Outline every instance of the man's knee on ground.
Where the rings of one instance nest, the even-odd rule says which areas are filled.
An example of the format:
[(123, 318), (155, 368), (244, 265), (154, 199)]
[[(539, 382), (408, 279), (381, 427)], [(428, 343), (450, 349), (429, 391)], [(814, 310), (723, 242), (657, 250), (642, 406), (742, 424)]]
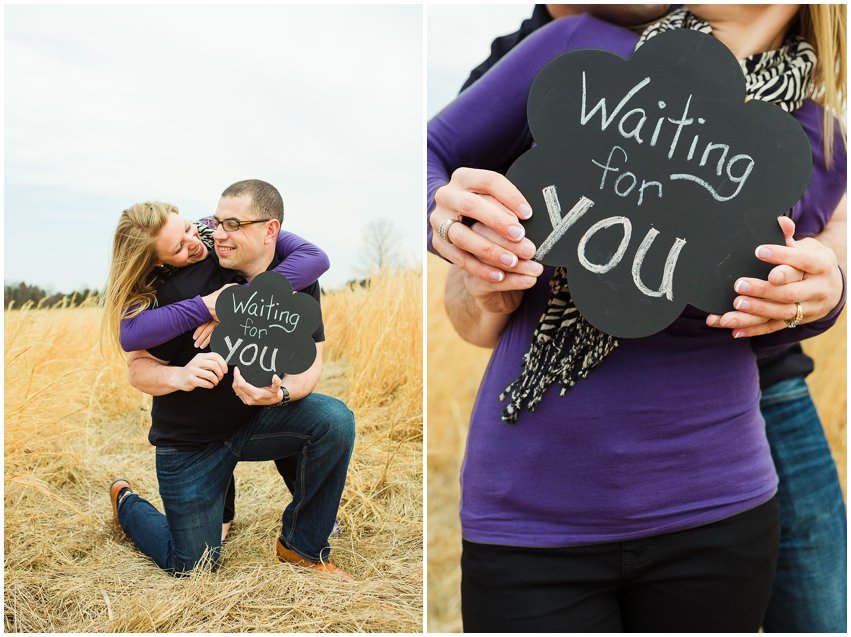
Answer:
[(173, 560), (172, 568), (167, 571), (175, 577), (181, 578), (190, 576), (194, 571), (201, 572), (208, 570), (216, 572), (220, 565), (220, 550), (217, 548), (210, 548), (205, 545), (191, 552), (191, 554), (180, 556), (174, 555)]

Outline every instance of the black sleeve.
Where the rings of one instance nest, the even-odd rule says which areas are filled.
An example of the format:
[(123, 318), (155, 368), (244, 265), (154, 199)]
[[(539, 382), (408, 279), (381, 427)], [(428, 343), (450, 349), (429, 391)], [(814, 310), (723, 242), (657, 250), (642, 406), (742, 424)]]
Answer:
[(531, 17), (523, 21), (519, 30), (511, 34), (496, 38), (491, 45), (491, 55), (482, 63), (473, 70), (461, 89), (461, 93), (474, 83), (512, 49), (529, 35), (539, 28), (552, 21), (551, 17), (545, 5), (536, 4)]
[[(321, 293), (318, 281), (305, 288), (297, 291), (312, 296), (320, 306), (320, 318), (321, 316)], [(324, 321), (321, 317), (319, 326), (312, 336), (315, 342), (325, 342)]]

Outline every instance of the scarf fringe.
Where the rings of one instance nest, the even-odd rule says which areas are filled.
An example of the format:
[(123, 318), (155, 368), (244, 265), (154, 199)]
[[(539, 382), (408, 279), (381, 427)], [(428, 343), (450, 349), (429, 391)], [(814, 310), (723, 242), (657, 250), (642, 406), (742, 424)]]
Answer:
[[(574, 306), (566, 286), (566, 276), (563, 268), (558, 268), (551, 283), (552, 298), (535, 331), (530, 349), (523, 357), (523, 368), (519, 376), (507, 386), (499, 396), (500, 403), (509, 398), (509, 403), (502, 409), (501, 420), (514, 425), (523, 409), (533, 412), (550, 386), (557, 382), (561, 385), (560, 395), (563, 396), (575, 386), (578, 381), (586, 378), (617, 346), (617, 339), (600, 331), (585, 320)], [(553, 316), (555, 311), (561, 318), (560, 326), (546, 321)]]

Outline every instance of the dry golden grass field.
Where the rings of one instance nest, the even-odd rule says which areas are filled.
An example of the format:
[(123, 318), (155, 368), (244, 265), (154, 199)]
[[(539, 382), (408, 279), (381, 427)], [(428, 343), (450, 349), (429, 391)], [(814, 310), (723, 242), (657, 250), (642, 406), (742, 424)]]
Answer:
[(326, 368), (317, 391), (344, 399), (356, 415), (358, 436), (339, 515), (343, 533), (331, 543), (335, 562), (355, 576), (358, 582), (344, 583), (278, 562), (273, 555), (273, 542), (289, 495), (271, 463), (241, 463), (237, 469), (236, 521), (217, 574), (203, 573), (179, 580), (165, 574), (121, 536), (112, 533), (108, 486), (115, 476), (125, 476), (139, 492), (159, 506), (153, 449), (147, 441), (151, 401), (128, 385), (123, 360), (105, 362), (98, 351), (98, 308), (9, 311), (5, 312), (5, 628), (9, 632), (244, 632), (418, 632), (422, 630), (423, 532), (422, 467), (422, 273), (405, 271), (378, 275), (369, 289), (340, 290), (322, 297), (326, 329)]
[[(454, 332), (443, 310), (443, 291), (448, 265), (437, 257), (429, 256), (427, 301), (428, 313), (428, 444), (427, 455), (428, 477), (428, 628), (430, 632), (455, 632), (461, 630), (460, 605), (460, 527), (458, 512), (460, 466), (464, 452), (468, 419), (479, 383), (491, 352), (465, 343)], [(844, 491), (846, 471), (846, 320), (844, 312), (839, 323), (826, 334), (805, 342), (804, 347), (816, 360), (816, 370), (808, 379), (836, 461)]]

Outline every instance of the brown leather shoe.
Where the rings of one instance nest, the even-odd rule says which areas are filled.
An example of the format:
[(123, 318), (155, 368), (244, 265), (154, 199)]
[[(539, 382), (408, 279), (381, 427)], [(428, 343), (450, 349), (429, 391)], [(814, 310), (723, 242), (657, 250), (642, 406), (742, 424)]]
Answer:
[(113, 513), (113, 526), (115, 531), (123, 531), (118, 519), (118, 499), (121, 491), (126, 488), (130, 489), (130, 484), (126, 480), (119, 478), (112, 483), (110, 487), (110, 495)]
[(316, 563), (303, 558), (293, 551), (282, 544), (280, 538), (276, 538), (276, 553), (279, 560), (281, 561), (308, 568), (324, 574), (334, 575), (348, 581), (354, 581), (354, 578), (348, 573), (329, 562), (322, 562)]

